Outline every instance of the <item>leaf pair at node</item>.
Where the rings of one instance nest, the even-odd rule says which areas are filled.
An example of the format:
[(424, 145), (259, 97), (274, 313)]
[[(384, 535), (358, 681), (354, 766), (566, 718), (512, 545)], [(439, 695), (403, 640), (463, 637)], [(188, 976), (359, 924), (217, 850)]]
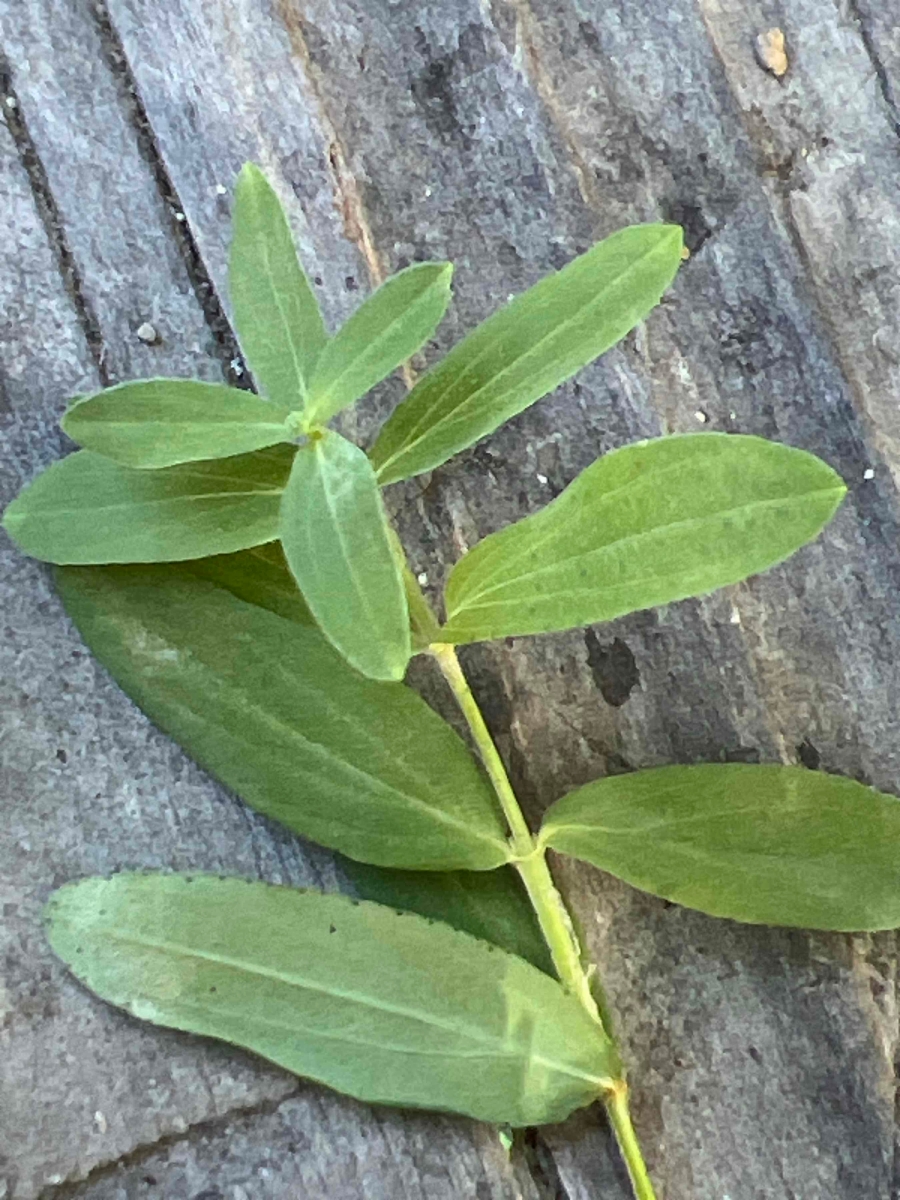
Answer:
[[(127, 469), (181, 468), (146, 486), (88, 461), (81, 470), (101, 474), (118, 496), (138, 490), (166, 493), (160, 503), (176, 509), (181, 501), (201, 506), (183, 515), (196, 538), (188, 547), (164, 534), (165, 546), (153, 546), (136, 556), (161, 560), (237, 549), (278, 535), (293, 575), (327, 636), (359, 671), (377, 678), (401, 679), (410, 655), (409, 622), (404, 591), (375, 474), (365, 454), (324, 424), (391, 373), (432, 335), (449, 302), (452, 267), (446, 263), (414, 265), (381, 285), (332, 338), (328, 337), (313, 290), (297, 258), (287, 220), (273, 189), (257, 167), (246, 165), (237, 182), (229, 273), (231, 297), (239, 339), (262, 396), (212, 383), (158, 379), (125, 384), (76, 403), (63, 418), (63, 428), (79, 445)], [(259, 488), (266, 463), (245, 455), (303, 437), (279, 494)], [(213, 494), (198, 492), (196, 462), (210, 478)], [(285, 456), (277, 451), (269, 459), (287, 466)]]
[(643, 225), (621, 230), (518, 297), (473, 332), (423, 376), (385, 424), (369, 457), (324, 424), (416, 351), (435, 329), (448, 303), (451, 264), (417, 264), (385, 282), (332, 338), (328, 338), (312, 289), (299, 263), (281, 203), (259, 169), (248, 164), (237, 181), (229, 278), (235, 325), (261, 395), (194, 381), (150, 380), (124, 384), (76, 403), (63, 418), (64, 429), (86, 449), (51, 467), (7, 509), (4, 525), (28, 553), (61, 564), (176, 561), (233, 552), (280, 538), (291, 571), (324, 635), (357, 670), (375, 679), (402, 679), (411, 651), (407, 598), (378, 486), (428, 470), (495, 429), (614, 344), (656, 305), (681, 263), (681, 229), (671, 225)]

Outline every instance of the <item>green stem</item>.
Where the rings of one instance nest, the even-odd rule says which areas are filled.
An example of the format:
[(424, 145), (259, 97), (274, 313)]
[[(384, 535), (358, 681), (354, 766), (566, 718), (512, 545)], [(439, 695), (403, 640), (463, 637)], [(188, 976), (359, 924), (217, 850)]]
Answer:
[[(590, 972), (585, 968), (577, 935), (570, 914), (550, 874), (545, 851), (529, 829), (499, 753), (459, 662), (453, 645), (440, 642), (438, 622), (404, 557), (404, 579), (413, 625), (420, 637), (429, 636), (428, 649), (437, 662), (466, 720), (509, 827), (513, 863), (523, 881), (561, 982), (579, 1001), (599, 1028), (600, 1035), (614, 1048), (591, 984)], [(656, 1200), (629, 1114), (626, 1081), (621, 1077), (614, 1080), (603, 1096), (609, 1119), (631, 1179), (636, 1200)]]
[(430, 649), (454, 695), (469, 727), (508, 824), (514, 853), (522, 858), (533, 855), (535, 843), (508, 778), (505, 768), (457, 658), (454, 646), (447, 644), (431, 644)]
[(610, 1090), (604, 1098), (607, 1114), (629, 1174), (636, 1200), (655, 1200), (655, 1193), (641, 1151), (631, 1119), (628, 1103), (628, 1087), (623, 1081), (621, 1086)]

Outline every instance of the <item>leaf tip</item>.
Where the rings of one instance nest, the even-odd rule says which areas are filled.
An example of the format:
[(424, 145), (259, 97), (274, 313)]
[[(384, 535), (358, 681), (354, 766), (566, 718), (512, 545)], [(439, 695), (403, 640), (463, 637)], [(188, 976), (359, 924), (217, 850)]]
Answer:
[(255, 163), (251, 161), (246, 161), (242, 166), (237, 177), (237, 185), (254, 183), (267, 182), (265, 175), (261, 168)]

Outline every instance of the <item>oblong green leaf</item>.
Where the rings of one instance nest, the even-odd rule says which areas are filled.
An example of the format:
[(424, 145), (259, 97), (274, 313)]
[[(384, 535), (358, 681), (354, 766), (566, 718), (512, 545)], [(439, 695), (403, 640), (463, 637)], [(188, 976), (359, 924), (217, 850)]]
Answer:
[(543, 843), (606, 870), (643, 890), (712, 915), (752, 923), (847, 931), (887, 929), (900, 926), (900, 801), (848, 779), (794, 767), (714, 764), (653, 769), (599, 780), (565, 796), (548, 810), (540, 836)]
[(248, 603), (264, 608), (286, 619), (312, 626), (315, 622), (288, 568), (279, 542), (272, 542), (231, 554), (214, 556), (188, 561), (182, 565), (199, 578), (205, 579)]
[(278, 536), (278, 513), (295, 448), (285, 445), (241, 456), (147, 471), (123, 467), (100, 455), (81, 450), (52, 465), (23, 490), (4, 512), (3, 526), (21, 548), (35, 558), (60, 564), (167, 562), (231, 552), (273, 540)]
[(681, 260), (682, 232), (679, 226), (653, 224), (628, 227), (605, 239), (557, 273), (548, 276), (486, 320), (422, 377), (384, 426), (370, 455), (383, 485), (430, 470), (489, 433), (552, 390), (616, 343), (654, 308), (674, 278)]
[(415, 353), (434, 332), (449, 304), (452, 263), (422, 263), (413, 265), (391, 277), (376, 290), (348, 320), (322, 351), (309, 386), (307, 412), (310, 422), (325, 422), (343, 408), (357, 400)]
[(626, 613), (708, 592), (774, 566), (816, 536), (832, 517), (847, 490), (839, 476), (814, 455), (755, 437), (709, 433), (673, 436), (637, 443), (607, 454), (582, 472), (569, 487), (543, 510), (483, 540), (453, 568), (446, 589), (448, 621), (440, 637), (449, 642), (464, 642), (565, 629), (613, 619)]
[(123, 873), (108, 879), (89, 879), (60, 888), (47, 904), (48, 932), (53, 949), (85, 984), (104, 999), (156, 1024), (223, 1039), (251, 1050), (292, 1071), (368, 1102), (450, 1110), (483, 1120), (519, 1126), (554, 1121), (597, 1099), (618, 1067), (608, 1042), (578, 1003), (560, 985), (521, 960), (441, 924), (347, 898), (205, 875), (184, 876)]
[(125, 383), (77, 401), (63, 416), (60, 426), (77, 444), (126, 466), (138, 468), (159, 468), (192, 461), (234, 456), (290, 440), (294, 433), (285, 426), (290, 410), (272, 404), (250, 392), (206, 382), (158, 378)]
[(399, 680), (404, 676), (411, 652), (409, 616), (403, 583), (390, 540), (387, 519), (375, 475), (365, 454), (337, 433), (329, 432), (299, 448), (281, 504), (280, 535), (287, 563), (324, 635), (358, 671), (374, 679)]
[(303, 408), (308, 382), (327, 338), (318, 303), (297, 256), (287, 218), (274, 190), (258, 166), (247, 162), (239, 174), (235, 188), (232, 237), (228, 273), (234, 320), (241, 346), (261, 391), (274, 401), (290, 410)]
[(359, 896), (365, 899), (441, 921), (514, 954), (555, 978), (551, 956), (520, 879), (512, 867), (504, 866), (492, 871), (406, 871), (379, 867), (344, 858), (340, 863)]
[(92, 652), (140, 707), (196, 760), (258, 810), (300, 834), (351, 857), (380, 865), (414, 869), (491, 869), (509, 860), (505, 826), (489, 785), (460, 738), (416, 693), (403, 685), (374, 683), (352, 670), (313, 627), (306, 627), (245, 602), (186, 571), (169, 567), (62, 569), (56, 581), (66, 607)]

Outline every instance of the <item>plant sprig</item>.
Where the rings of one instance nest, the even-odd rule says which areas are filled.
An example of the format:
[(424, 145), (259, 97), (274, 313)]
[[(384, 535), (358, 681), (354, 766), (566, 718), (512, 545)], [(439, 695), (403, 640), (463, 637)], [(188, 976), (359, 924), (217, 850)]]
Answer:
[[(260, 811), (345, 856), (363, 901), (200, 875), (130, 873), (66, 884), (48, 904), (49, 937), (57, 952), (96, 994), (152, 1022), (225, 1039), (363, 1100), (441, 1108), (512, 1126), (555, 1121), (598, 1098), (604, 1102), (639, 1200), (653, 1200), (652, 1187), (628, 1113), (627, 1088), (598, 982), (548, 868), (547, 849), (580, 858), (655, 895), (732, 920), (833, 929), (882, 929), (900, 924), (900, 801), (850, 781), (791, 767), (716, 764), (656, 769), (596, 781), (557, 800), (532, 833), (455, 653), (458, 643), (567, 629), (704, 593), (774, 566), (821, 532), (846, 494), (840, 476), (810, 453), (747, 436), (708, 433), (652, 439), (611, 452), (587, 468), (549, 506), (482, 540), (451, 569), (442, 620), (423, 596), (385, 512), (380, 487), (439, 466), (556, 387), (648, 316), (676, 275), (683, 254), (680, 228), (649, 224), (620, 230), (495, 313), (424, 374), (385, 424), (368, 456), (327, 424), (419, 349), (435, 330), (450, 299), (450, 264), (418, 264), (389, 279), (329, 338), (273, 189), (251, 164), (237, 182), (229, 279), (237, 329), (260, 395), (182, 379), (125, 383), (72, 404), (62, 426), (84, 448), (39, 476), (7, 509), (3, 524), (27, 553), (60, 565), (58, 587), (87, 644), (128, 694), (199, 762)], [(460, 706), (480, 758), (401, 680), (414, 653), (432, 655)]]

